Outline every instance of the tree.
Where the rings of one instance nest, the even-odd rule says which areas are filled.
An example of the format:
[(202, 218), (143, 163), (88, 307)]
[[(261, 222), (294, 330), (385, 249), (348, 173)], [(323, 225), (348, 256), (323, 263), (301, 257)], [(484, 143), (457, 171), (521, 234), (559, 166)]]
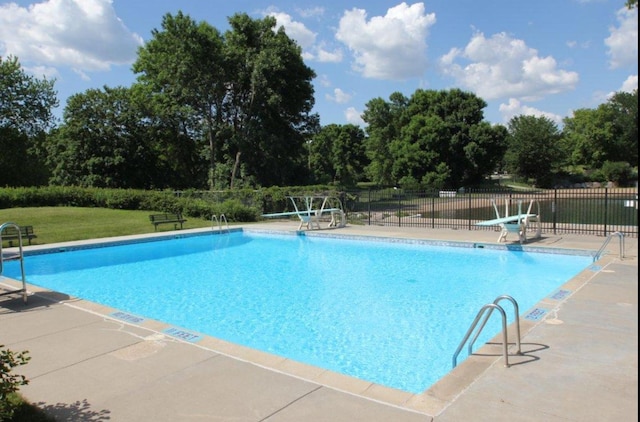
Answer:
[(51, 110), (59, 104), (54, 89), (54, 81), (49, 81), (45, 79), (40, 80), (28, 75), (23, 71), (17, 57), (10, 56), (4, 60), (0, 56), (0, 127), (11, 127), (29, 136), (33, 136), (46, 131), (54, 125), (54, 118)]
[(153, 172), (154, 158), (150, 152), (142, 117), (132, 100), (129, 88), (104, 88), (103, 90), (91, 89), (81, 94), (76, 94), (69, 98), (64, 114), (64, 124), (52, 134), (49, 149), (49, 161), (53, 169), (51, 183), (56, 184), (92, 187), (127, 188), (148, 188), (153, 186), (149, 179)]
[(42, 153), (42, 147), (46, 133), (54, 125), (54, 118), (51, 110), (58, 105), (53, 81), (37, 79), (25, 73), (16, 57), (10, 56), (3, 60), (0, 56), (0, 151), (0, 166), (3, 170), (0, 174), (0, 186), (23, 186), (45, 184), (48, 176)]
[(365, 136), (364, 131), (358, 126), (351, 124), (343, 125), (331, 124), (323, 127), (310, 143), (309, 162), (315, 183), (320, 183), (324, 184), (331, 183), (344, 186), (350, 186), (364, 179), (364, 169), (368, 161), (364, 148)]
[[(209, 147), (210, 179), (210, 186), (213, 186), (213, 175), (223, 139), (220, 135), (224, 130), (224, 115), (223, 104), (227, 91), (228, 81), (223, 42), (220, 32), (205, 22), (197, 23), (180, 11), (175, 17), (168, 13), (162, 19), (162, 30), (152, 30), (152, 37), (138, 52), (138, 57), (133, 66), (134, 72), (139, 74), (137, 82), (149, 88), (145, 91), (155, 98), (156, 112), (173, 115), (176, 109), (183, 108), (181, 114), (193, 112), (198, 126), (185, 126), (183, 134), (189, 137), (201, 137), (207, 139)], [(159, 110), (161, 106), (167, 108), (163, 111)]]
[(551, 187), (553, 180), (553, 172), (557, 170), (563, 159), (560, 146), (561, 134), (556, 124), (550, 118), (527, 115), (521, 115), (512, 118), (507, 125), (509, 134), (507, 151), (505, 155), (505, 161), (508, 171), (516, 175), (532, 180), (534, 185), (541, 187)]
[(304, 146), (318, 128), (318, 117), (310, 113), (313, 106), (313, 87), (311, 83), (316, 74), (304, 64), (299, 47), (287, 36), (282, 28), (275, 30), (276, 20), (271, 17), (254, 21), (245, 14), (237, 14), (228, 19), (232, 28), (223, 35), (205, 22), (197, 23), (180, 12), (175, 17), (167, 13), (163, 19), (161, 31), (153, 30), (153, 38), (139, 52), (133, 71), (140, 74), (137, 81), (146, 87), (158, 106), (166, 109), (162, 114), (188, 116), (184, 134), (188, 137), (207, 139), (209, 147), (210, 187), (225, 188), (239, 184), (258, 185), (289, 184), (306, 177), (306, 156)]
[(235, 162), (233, 168), (239, 167), (245, 178), (249, 176), (257, 183), (265, 186), (295, 184), (308, 180), (306, 145), (319, 129), (319, 116), (311, 113), (314, 103), (314, 90), (311, 82), (316, 73), (304, 64), (299, 46), (287, 36), (283, 28), (276, 29), (276, 20), (272, 16), (255, 21), (245, 14), (237, 14), (228, 19), (232, 29), (225, 33), (226, 55), (230, 76), (225, 104), (225, 121), (229, 129), (230, 138), (227, 144), (227, 160)]
[(638, 123), (637, 89), (632, 93), (626, 93), (620, 92), (613, 95), (606, 103), (602, 104), (595, 109), (581, 109), (574, 111), (573, 116), (564, 119), (563, 137), (572, 164), (586, 166), (592, 169), (600, 169), (606, 161), (617, 162), (626, 161), (632, 166), (638, 166)]
[(617, 92), (603, 105), (599, 106), (611, 112), (616, 139), (614, 143), (612, 154), (610, 155), (609, 160), (627, 161), (633, 167), (638, 167), (638, 92), (636, 88), (632, 93), (624, 92)]
[(380, 185), (390, 185), (396, 183), (392, 175), (393, 159), (390, 150), (391, 141), (398, 137), (403, 123), (402, 116), (407, 105), (408, 99), (400, 93), (396, 92), (389, 97), (390, 101), (386, 102), (381, 98), (372, 99), (366, 105), (362, 118), (368, 125), (366, 129), (368, 136), (365, 142), (365, 148), (369, 163), (365, 169), (371, 181)]
[(432, 188), (457, 187), (477, 183), (493, 171), (501, 160), (506, 148), (505, 138), (506, 130), (499, 126), (494, 127), (483, 121), (483, 109), (487, 104), (475, 95), (455, 89), (447, 91), (417, 90), (409, 100), (397, 93), (391, 97), (393, 103), (388, 104), (379, 99), (369, 102), (363, 117), (370, 125), (367, 129), (370, 139), (367, 145), (367, 153), (372, 161), (369, 170), (376, 180), (416, 188), (420, 186)]

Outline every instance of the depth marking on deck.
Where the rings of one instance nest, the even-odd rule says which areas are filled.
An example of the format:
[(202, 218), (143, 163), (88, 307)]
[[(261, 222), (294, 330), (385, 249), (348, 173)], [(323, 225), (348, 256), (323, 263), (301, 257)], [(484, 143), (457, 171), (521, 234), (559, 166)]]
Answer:
[(171, 327), (163, 331), (163, 333), (182, 340), (190, 342), (195, 342), (199, 341), (203, 338), (202, 335), (192, 332), (179, 328), (175, 327)]
[(112, 313), (111, 312), (110, 316), (130, 323), (138, 324), (143, 323), (145, 319), (141, 317), (137, 316), (125, 312), (119, 311), (117, 311)]
[(558, 290), (558, 291), (551, 295), (550, 298), (556, 300), (562, 300), (569, 296), (571, 292), (572, 291), (566, 290)]
[(525, 319), (532, 320), (536, 321), (539, 320), (547, 313), (547, 309), (541, 308), (535, 308), (525, 316)]

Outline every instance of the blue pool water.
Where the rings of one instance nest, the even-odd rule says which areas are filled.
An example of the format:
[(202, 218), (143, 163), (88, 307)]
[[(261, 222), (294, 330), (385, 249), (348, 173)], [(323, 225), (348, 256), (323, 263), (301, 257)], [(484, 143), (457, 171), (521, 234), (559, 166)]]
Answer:
[[(521, 315), (591, 264), (591, 256), (553, 254), (430, 245), (415, 241), (368, 241), (356, 238), (337, 238), (244, 231), (227, 234), (188, 236), (163, 240), (26, 256), (24, 264), (28, 283), (106, 305), (130, 314), (161, 321), (175, 327), (215, 337), (390, 387), (414, 393), (422, 392), (451, 370), (453, 354), (479, 310), (500, 295), (509, 294), (518, 302)], [(495, 312), (476, 344), (476, 349), (501, 330), (499, 314)], [(6, 263), (4, 276), (20, 279), (19, 264), (15, 261)], [(510, 303), (504, 303), (510, 324), (513, 320), (513, 309)], [(456, 362), (461, 363), (467, 356), (465, 347)]]

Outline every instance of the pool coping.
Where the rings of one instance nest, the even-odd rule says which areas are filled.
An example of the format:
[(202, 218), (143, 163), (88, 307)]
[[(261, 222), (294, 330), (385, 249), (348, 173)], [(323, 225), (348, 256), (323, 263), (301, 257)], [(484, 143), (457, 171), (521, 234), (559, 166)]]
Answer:
[[(251, 364), (347, 393), (422, 414), (439, 415), (471, 384), (491, 367), (504, 364), (501, 344), (502, 339), (500, 334), (482, 346), (424, 392), (416, 394), (398, 390), (249, 348), (151, 319), (125, 313), (116, 309), (81, 299), (58, 294), (58, 299), (54, 300), (41, 293), (53, 291), (26, 283), (30, 294), (35, 294), (46, 299), (144, 329)], [(539, 324), (552, 323), (554, 312), (569, 298), (586, 284), (604, 267), (613, 260), (613, 255), (604, 255), (600, 260), (582, 271), (559, 287), (557, 291), (542, 300), (529, 310), (520, 313), (528, 315), (535, 311), (534, 319), (520, 318), (520, 332), (522, 337)], [(274, 229), (263, 229), (248, 227), (234, 230), (245, 230), (249, 232), (274, 233), (282, 234), (380, 240), (462, 247), (485, 247), (499, 249), (532, 251), (546, 253), (574, 253), (582, 255), (592, 255), (590, 250), (521, 245), (492, 244), (487, 242), (451, 241), (423, 239), (408, 239), (389, 236), (373, 236)], [(57, 251), (61, 248), (90, 248), (197, 235), (210, 234), (211, 229), (194, 229), (196, 230), (97, 240), (25, 247), (25, 256), (34, 253), (45, 253), (49, 250)], [(514, 354), (515, 340), (513, 336), (514, 323), (508, 327), (509, 339), (509, 359), (511, 364), (516, 364), (527, 358)], [(13, 288), (21, 282), (0, 275), (0, 284), (8, 284)]]

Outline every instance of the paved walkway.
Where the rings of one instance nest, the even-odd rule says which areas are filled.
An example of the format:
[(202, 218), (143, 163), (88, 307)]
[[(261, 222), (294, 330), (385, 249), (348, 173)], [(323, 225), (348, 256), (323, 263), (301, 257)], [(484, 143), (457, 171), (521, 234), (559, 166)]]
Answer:
[[(178, 340), (162, 333), (165, 327), (161, 322), (129, 323), (108, 316), (115, 310), (31, 286), (27, 305), (18, 297), (0, 296), (0, 344), (14, 351), (28, 350), (32, 361), (14, 370), (31, 380), (20, 390), (24, 396), (61, 421), (394, 421), (601, 421), (637, 421), (638, 403), (638, 290), (637, 239), (625, 238), (623, 259), (619, 259), (619, 241), (612, 239), (603, 258), (562, 287), (572, 293), (559, 300), (546, 298), (540, 305), (552, 310), (540, 321), (522, 323), (522, 356), (516, 356), (511, 338), (510, 367), (505, 369), (501, 348), (494, 344), (484, 345), (426, 392), (415, 395), (393, 390), (207, 337), (195, 344)], [(335, 234), (406, 237), (496, 245), (497, 232), (415, 229), (362, 226), (335, 229)], [(542, 236), (524, 247), (583, 249), (596, 252), (605, 240), (599, 236)], [(256, 228), (296, 230), (297, 222), (250, 226)], [(14, 281), (0, 277), (0, 289), (15, 288)]]

